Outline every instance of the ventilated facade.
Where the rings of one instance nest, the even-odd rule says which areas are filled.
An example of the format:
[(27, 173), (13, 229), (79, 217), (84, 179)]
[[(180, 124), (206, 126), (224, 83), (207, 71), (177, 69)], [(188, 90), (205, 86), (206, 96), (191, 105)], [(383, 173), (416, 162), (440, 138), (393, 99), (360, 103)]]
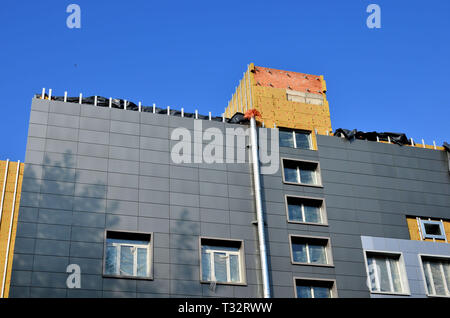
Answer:
[[(224, 122), (34, 98), (32, 104), (23, 184), (9, 297), (262, 297), (262, 288), (251, 163), (174, 163), (170, 153), (177, 141), (170, 139), (174, 130), (181, 127), (194, 136), (200, 120), (203, 129), (215, 128), (226, 136), (226, 128), (248, 127)], [(253, 107), (261, 111), (269, 138), (280, 138), (281, 146), (274, 150), (280, 168), (274, 173), (261, 175), (262, 195), (271, 292), (273, 297), (420, 297), (449, 296), (445, 281), (450, 248), (447, 242), (450, 201), (450, 177), (446, 151), (363, 140), (349, 140), (332, 136), (323, 78), (307, 74), (315, 85), (304, 87), (299, 77), (289, 89), (276, 87), (286, 82), (266, 79), (274, 74), (290, 77), (284, 72), (261, 68), (258, 72), (266, 72), (260, 79), (250, 69), (237, 99), (253, 97)], [(290, 106), (311, 112), (310, 123), (282, 121), (286, 116), (277, 109)], [(429, 239), (419, 232), (419, 219), (441, 222), (444, 236)], [(79, 265), (81, 272), (81, 288), (68, 288), (66, 267), (71, 264)], [(278, 105), (269, 88), (262, 86), (271, 84), (286, 100)], [(425, 230), (430, 235), (438, 235), (439, 225), (432, 223)], [(321, 95), (308, 104), (306, 93)], [(267, 99), (271, 99), (272, 110), (266, 114)], [(247, 141), (240, 147), (248, 155)], [(274, 134), (273, 123), (280, 129), (280, 134)], [(226, 117), (234, 114), (231, 104)], [(245, 83), (253, 88), (244, 93)], [(200, 139), (200, 147), (210, 143)]]

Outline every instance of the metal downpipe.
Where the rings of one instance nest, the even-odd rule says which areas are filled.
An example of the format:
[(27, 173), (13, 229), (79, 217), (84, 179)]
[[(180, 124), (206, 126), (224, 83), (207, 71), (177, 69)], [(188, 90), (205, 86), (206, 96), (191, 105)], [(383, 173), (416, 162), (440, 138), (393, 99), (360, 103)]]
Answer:
[(253, 115), (250, 119), (251, 149), (254, 184), (256, 209), (257, 217), (258, 235), (260, 255), (261, 269), (262, 273), (263, 287), (264, 298), (271, 298), (271, 294), (269, 278), (268, 263), (265, 235), (264, 228), (264, 218), (263, 213), (261, 192), (260, 171), (260, 167), (258, 149), (258, 141), (256, 123), (254, 116)]

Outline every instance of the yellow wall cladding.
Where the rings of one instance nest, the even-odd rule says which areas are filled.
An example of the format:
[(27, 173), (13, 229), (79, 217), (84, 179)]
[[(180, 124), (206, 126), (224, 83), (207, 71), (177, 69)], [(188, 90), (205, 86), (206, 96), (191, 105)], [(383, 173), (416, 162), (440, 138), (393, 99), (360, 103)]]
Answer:
[[(434, 242), (440, 242), (445, 243), (445, 240), (433, 239), (421, 239), (421, 236), (418, 223), (416, 217), (407, 217), (408, 231), (409, 229), (410, 239), (413, 240), (420, 240)], [(444, 226), (445, 234), (447, 239), (447, 243), (449, 242), (450, 238), (450, 220), (442, 220)], [(440, 221), (440, 219), (433, 219), (433, 218), (430, 220), (435, 221)], [(428, 218), (420, 218), (423, 220), (428, 220)]]
[[(287, 89), (256, 85), (253, 71), (255, 68), (254, 64), (250, 64), (244, 76), (232, 97), (225, 111), (225, 116), (230, 118), (237, 112), (244, 112), (250, 108), (257, 109), (261, 114), (261, 118), (256, 118), (260, 125), (271, 128), (275, 125), (279, 127), (312, 131), (314, 149), (317, 149), (315, 138), (315, 130), (319, 134), (331, 134), (332, 130), (329, 107), (325, 94), (315, 96), (323, 96), (323, 105), (318, 105), (288, 100)], [(322, 75), (320, 78), (324, 93), (326, 90), (326, 84)]]
[[(3, 284), (6, 253), (7, 253), (8, 239), (10, 232), (11, 219), (13, 206), (14, 206), (14, 215), (12, 224), (11, 237), (9, 247), (6, 276), (4, 294), (5, 299), (9, 294), (9, 288), (11, 277), (11, 273), (16, 233), (20, 199), (22, 184), (24, 164), (20, 163), (19, 174), (17, 181), (17, 188), (15, 206), (14, 203), (14, 193), (16, 185), (16, 178), (18, 163), (16, 162), (9, 162), (3, 205), (0, 227), (0, 284)], [(7, 164), (7, 161), (0, 161), (0, 200), (3, 193), (5, 172)]]

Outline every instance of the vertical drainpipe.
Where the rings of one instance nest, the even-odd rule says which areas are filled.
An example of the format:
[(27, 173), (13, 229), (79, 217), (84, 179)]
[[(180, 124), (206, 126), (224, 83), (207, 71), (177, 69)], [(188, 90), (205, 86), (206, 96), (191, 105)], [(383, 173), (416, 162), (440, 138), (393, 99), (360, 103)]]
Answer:
[(271, 292), (269, 282), (269, 277), (267, 256), (265, 235), (264, 228), (264, 218), (263, 213), (261, 192), (260, 171), (259, 159), (258, 150), (258, 144), (257, 131), (255, 118), (253, 115), (250, 119), (251, 147), (252, 161), (254, 184), (256, 209), (257, 217), (258, 235), (260, 255), (261, 269), (262, 271), (263, 289), (264, 298), (271, 298)]

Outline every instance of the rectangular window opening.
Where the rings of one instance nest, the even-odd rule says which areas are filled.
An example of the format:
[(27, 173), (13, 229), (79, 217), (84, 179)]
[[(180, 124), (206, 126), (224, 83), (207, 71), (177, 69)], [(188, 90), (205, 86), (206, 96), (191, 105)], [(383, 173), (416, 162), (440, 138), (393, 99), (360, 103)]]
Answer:
[(284, 177), (285, 182), (307, 185), (311, 185), (320, 186), (321, 184), (319, 174), (319, 166), (317, 162), (301, 161), (291, 160), (287, 159), (283, 159)]
[(292, 260), (294, 264), (298, 264), (317, 265), (331, 265), (332, 263), (329, 241), (329, 239), (325, 238), (315, 238), (305, 237), (291, 236), (291, 244)]
[(450, 297), (450, 258), (445, 258), (423, 256), (421, 257), (423, 270), (428, 295), (431, 296)]
[(390, 254), (371, 252), (366, 252), (367, 265), (366, 263), (367, 268), (368, 278), (371, 292), (398, 294), (407, 294), (408, 292), (406, 273), (403, 262), (401, 260), (400, 254)]
[(310, 223), (315, 224), (326, 224), (326, 219), (324, 213), (324, 204), (322, 199), (304, 198), (300, 197), (288, 196), (286, 198), (287, 202), (288, 218), (288, 222)]

